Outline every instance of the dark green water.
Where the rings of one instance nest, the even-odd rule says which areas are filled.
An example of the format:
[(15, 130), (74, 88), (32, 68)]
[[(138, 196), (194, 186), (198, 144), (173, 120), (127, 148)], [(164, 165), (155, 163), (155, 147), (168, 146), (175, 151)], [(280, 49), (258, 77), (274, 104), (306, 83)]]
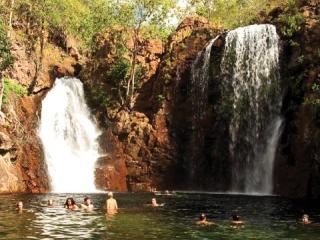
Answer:
[[(119, 214), (112, 218), (105, 216), (103, 209), (106, 194), (90, 194), (97, 209), (90, 213), (82, 211), (68, 211), (62, 208), (67, 194), (14, 195), (0, 195), (0, 239), (108, 239), (112, 240), (139, 239), (155, 239), (159, 240), (166, 239), (217, 239), (221, 240), (228, 239), (302, 239), (307, 240), (320, 239), (320, 205), (315, 202), (308, 202), (294, 201), (277, 197), (262, 197), (231, 195), (202, 194), (198, 193), (179, 193), (173, 196), (157, 196), (158, 202), (165, 203), (165, 206), (154, 209), (145, 205), (154, 196), (150, 194), (144, 194), (116, 193), (115, 197), (120, 208)], [(234, 213), (239, 215), (247, 222), (243, 229), (232, 229), (229, 224), (230, 216)], [(205, 212), (210, 220), (214, 221), (219, 226), (199, 226), (195, 223), (200, 212)], [(298, 223), (302, 213), (308, 213), (315, 224), (304, 226)], [(21, 215), (15, 211), (15, 202), (23, 200), (26, 210)], [(55, 208), (46, 208), (46, 202), (49, 197), (54, 199)], [(72, 194), (78, 204), (83, 201), (84, 194)]]

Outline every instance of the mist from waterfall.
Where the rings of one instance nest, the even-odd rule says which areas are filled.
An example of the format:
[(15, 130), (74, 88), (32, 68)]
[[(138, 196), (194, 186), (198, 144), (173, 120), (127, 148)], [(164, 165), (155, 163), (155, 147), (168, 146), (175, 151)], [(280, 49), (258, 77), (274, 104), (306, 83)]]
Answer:
[(278, 36), (276, 32), (276, 28), (272, 25), (265, 24), (263, 25), (253, 25), (236, 29), (227, 34), (223, 58), (221, 64), (221, 70), (224, 77), (223, 82), (223, 88), (231, 101), (231, 117), (229, 129), (230, 135), (230, 144), (229, 148), (232, 161), (232, 187), (231, 191), (253, 194), (272, 194), (273, 186), (273, 168), (275, 155), (278, 141), (281, 133), (282, 119), (280, 113), (281, 109), (282, 95), (279, 73), (279, 49)]
[(75, 78), (60, 78), (55, 81), (54, 85), (42, 102), (41, 119), (38, 133), (43, 143), (45, 158), (51, 180), (52, 191), (69, 193), (74, 192), (96, 192), (94, 180), (95, 162), (99, 156), (97, 139), (100, 133), (97, 127), (90, 116), (90, 113), (85, 101), (83, 86), (80, 80)]

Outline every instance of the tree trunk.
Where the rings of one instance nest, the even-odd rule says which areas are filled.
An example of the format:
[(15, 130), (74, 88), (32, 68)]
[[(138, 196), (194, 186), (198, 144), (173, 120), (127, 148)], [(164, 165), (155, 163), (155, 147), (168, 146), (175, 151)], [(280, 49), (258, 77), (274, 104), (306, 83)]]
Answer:
[(8, 24), (8, 37), (10, 38), (12, 30), (12, 23), (13, 13), (15, 0), (11, 0), (10, 10)]
[(1, 71), (0, 73), (0, 113), (2, 109), (2, 106), (3, 92), (4, 90), (4, 82), (3, 77)]
[(44, 53), (44, 47), (45, 43), (44, 34), (45, 33), (44, 26), (44, 20), (42, 20), (41, 30), (40, 35), (40, 54), (39, 58), (36, 59), (36, 72), (33, 80), (31, 84), (28, 89), (28, 91), (29, 95), (33, 93), (34, 89), (37, 85), (40, 74), (42, 70), (43, 61)]
[(131, 92), (131, 98), (133, 97), (135, 88), (135, 82), (136, 66), (136, 55), (134, 55), (133, 63), (132, 68), (132, 76), (131, 85), (132, 83)]

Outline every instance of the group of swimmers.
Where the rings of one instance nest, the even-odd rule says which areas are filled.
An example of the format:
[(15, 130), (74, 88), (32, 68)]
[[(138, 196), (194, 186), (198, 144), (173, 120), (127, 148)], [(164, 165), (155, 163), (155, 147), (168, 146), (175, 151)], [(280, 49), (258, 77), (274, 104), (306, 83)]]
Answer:
[[(231, 221), (231, 227), (234, 228), (239, 228), (244, 226), (245, 222), (237, 215), (233, 215)], [(201, 213), (197, 222), (196, 223), (200, 225), (217, 225), (216, 223), (208, 221), (206, 215), (203, 213)], [(300, 222), (301, 224), (306, 225), (310, 224), (312, 223), (309, 218), (309, 215), (305, 214), (303, 214), (301, 219)]]
[[(231, 223), (231, 227), (236, 228), (242, 227), (245, 223), (238, 215), (233, 215), (232, 218)], [(201, 213), (197, 222), (195, 222), (199, 225), (218, 225), (215, 223), (207, 220), (207, 219), (206, 215), (203, 213)]]
[[(92, 202), (92, 199), (88, 197), (85, 197), (83, 203), (82, 203), (78, 205), (72, 197), (68, 197), (65, 202), (64, 207), (66, 209), (70, 210), (74, 210), (83, 209), (89, 211), (94, 209), (94, 206)], [(108, 200), (107, 198), (105, 205), (107, 215), (108, 214), (113, 214), (117, 213), (118, 209), (117, 202), (113, 197), (113, 193), (112, 192), (108, 192)], [(25, 209), (22, 201), (20, 201), (16, 203), (16, 210), (20, 213), (22, 213)], [(53, 207), (54, 205), (53, 201), (50, 197), (47, 202), (47, 206), (49, 207)]]
[[(68, 197), (64, 205), (64, 208), (71, 210), (77, 210), (80, 208), (89, 211), (94, 209), (94, 206), (90, 197), (85, 197), (83, 202), (79, 205), (77, 205), (75, 201), (72, 197)], [(113, 198), (113, 193), (109, 191), (107, 195), (108, 197), (105, 203), (106, 214), (111, 215), (118, 213), (118, 207), (116, 199)], [(231, 225), (232, 227), (237, 228), (244, 226), (245, 222), (238, 215), (234, 215), (232, 216)], [(201, 213), (197, 222), (195, 222), (199, 225), (216, 225), (214, 222), (208, 221), (206, 215), (203, 213)], [(312, 223), (309, 219), (309, 217), (307, 214), (303, 214), (301, 220), (301, 224), (306, 225)], [(163, 202), (162, 204), (157, 203), (156, 197), (151, 199), (151, 204), (149, 204), (153, 207), (157, 207), (164, 206)], [(16, 205), (16, 210), (20, 213), (24, 210), (22, 201), (18, 201)], [(54, 200), (50, 199), (46, 202), (48, 207), (53, 207), (53, 201)]]

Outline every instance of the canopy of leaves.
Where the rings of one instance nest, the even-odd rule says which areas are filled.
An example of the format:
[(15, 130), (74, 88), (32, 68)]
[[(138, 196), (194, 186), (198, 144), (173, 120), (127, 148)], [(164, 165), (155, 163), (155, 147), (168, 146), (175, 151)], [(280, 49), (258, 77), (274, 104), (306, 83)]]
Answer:
[(191, 11), (195, 11), (199, 15), (207, 17), (211, 21), (221, 25), (226, 29), (230, 29), (250, 24), (252, 23), (261, 11), (271, 9), (276, 6), (282, 5), (286, 5), (289, 0), (187, 0), (191, 7)]
[(7, 32), (3, 21), (0, 17), (0, 72), (1, 72), (7, 69), (13, 62), (13, 58), (10, 52), (10, 49), (11, 45), (8, 38), (7, 37)]

